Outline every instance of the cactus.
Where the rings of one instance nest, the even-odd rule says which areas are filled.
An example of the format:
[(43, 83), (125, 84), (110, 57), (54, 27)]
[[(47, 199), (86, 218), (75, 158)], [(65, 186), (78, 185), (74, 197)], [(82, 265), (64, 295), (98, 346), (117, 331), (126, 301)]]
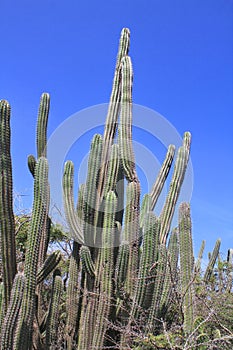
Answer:
[(189, 203), (181, 203), (179, 210), (179, 232), (180, 254), (181, 282), (182, 288), (183, 301), (184, 329), (185, 334), (190, 334), (193, 329), (193, 313), (194, 315), (193, 306), (193, 293), (192, 280), (194, 277), (193, 273), (194, 265), (193, 248), (192, 239), (190, 209)]
[(37, 129), (36, 137), (37, 153), (37, 158), (44, 157), (48, 156), (47, 155), (47, 128), (48, 118), (50, 106), (50, 97), (48, 93), (43, 93), (41, 96), (38, 114)]
[(1, 253), (3, 264), (3, 274), (4, 296), (4, 301), (2, 311), (2, 316), (5, 314), (10, 300), (10, 295), (13, 282), (16, 272), (16, 259), (15, 236), (15, 225), (13, 209), (12, 178), (12, 169), (10, 149), (11, 136), (10, 127), (10, 106), (8, 102), (2, 99), (0, 102), (0, 217)]
[(160, 238), (161, 242), (166, 243), (167, 237), (169, 233), (171, 223), (175, 209), (175, 207), (181, 188), (184, 178), (189, 156), (191, 137), (190, 133), (186, 132), (184, 135), (183, 146), (179, 148), (174, 170), (167, 197), (160, 215), (161, 223), (161, 229)]
[(156, 277), (154, 289), (152, 297), (150, 310), (148, 320), (146, 326), (147, 333), (148, 332), (152, 332), (155, 330), (157, 321), (160, 314), (160, 299), (163, 292), (164, 282), (167, 263), (167, 254), (166, 247), (162, 242), (159, 246), (158, 255), (158, 259), (157, 257), (158, 264), (156, 268)]
[(113, 142), (116, 131), (117, 125), (118, 116), (120, 108), (121, 92), (121, 62), (123, 57), (127, 55), (129, 50), (129, 46), (130, 32), (128, 28), (123, 28), (121, 34), (120, 40), (115, 71), (112, 90), (106, 121), (103, 139), (103, 147), (101, 161), (101, 170), (100, 172), (98, 192), (101, 199), (102, 195), (104, 186), (108, 167), (108, 160), (109, 156), (110, 148)]
[(205, 243), (206, 243), (204, 239), (201, 244), (200, 250), (199, 251), (197, 260), (195, 264), (195, 270), (196, 274), (200, 274), (201, 264), (202, 259), (204, 250), (205, 248)]
[(151, 190), (151, 194), (150, 192), (151, 198), (151, 209), (153, 210), (156, 204), (160, 194), (163, 188), (165, 182), (168, 175), (173, 161), (175, 150), (175, 146), (173, 145), (169, 145), (165, 159), (162, 165), (156, 180)]
[(217, 239), (214, 249), (212, 253), (208, 264), (205, 271), (203, 279), (205, 283), (208, 283), (210, 279), (213, 272), (214, 266), (216, 262), (218, 256), (221, 243), (221, 240), (219, 239)]
[(163, 291), (161, 297), (159, 309), (161, 313), (163, 316), (166, 314), (170, 299), (171, 296), (174, 291), (174, 289), (177, 284), (177, 280), (178, 276), (177, 275), (179, 253), (178, 238), (178, 230), (176, 227), (172, 232), (170, 236), (170, 237), (167, 250), (167, 263), (165, 275), (164, 280)]
[[(43, 290), (45, 286), (42, 282), (57, 267), (61, 257), (61, 252), (54, 252), (48, 255), (49, 228), (51, 221), (48, 216), (49, 195), (48, 176), (48, 166), (46, 158), (47, 128), (50, 98), (46, 93), (41, 96), (37, 127), (37, 159), (33, 156), (28, 156), (28, 167), (34, 178), (34, 198), (31, 224), (28, 236), (25, 267), (15, 278), (14, 217), (12, 207), (12, 187), (10, 154), (9, 103), (1, 101), (0, 158), (1, 179), (0, 188), (1, 239), (4, 279), (4, 307), (1, 339), (2, 349), (14, 348), (20, 350), (59, 347), (57, 334), (59, 329), (63, 329), (64, 348), (85, 350), (110, 348), (133, 349), (135, 337), (143, 337), (145, 341), (160, 337), (161, 325), (175, 326), (183, 327), (185, 337), (192, 337), (195, 306), (193, 280), (197, 271), (201, 280), (200, 263), (204, 247), (202, 244), (199, 257), (194, 268), (190, 208), (188, 203), (182, 203), (179, 212), (179, 229), (175, 228), (170, 235), (172, 218), (184, 178), (189, 158), (191, 136), (189, 132), (184, 133), (183, 143), (178, 152), (167, 197), (158, 219), (153, 212), (154, 208), (171, 168), (175, 150), (174, 146), (170, 145), (156, 180), (150, 192), (144, 196), (140, 207), (141, 187), (136, 171), (135, 158), (132, 141), (132, 88), (133, 72), (131, 60), (128, 55), (130, 31), (124, 27), (121, 36), (111, 96), (103, 138), (99, 133), (93, 137), (89, 157), (86, 182), (79, 188), (77, 208), (74, 202), (74, 165), (70, 160), (65, 163), (63, 178), (63, 194), (65, 213), (70, 231), (70, 236), (74, 239), (66, 278), (64, 278), (66, 311), (61, 316), (59, 312), (63, 294), (63, 281), (58, 270), (54, 271), (52, 288), (46, 295), (50, 296), (49, 307), (42, 308)], [(219, 251), (220, 241), (217, 242), (203, 279), (208, 285)], [(230, 249), (226, 274), (228, 283), (224, 291), (230, 294), (232, 286), (232, 252)], [(166, 344), (173, 346), (174, 333), (170, 338), (169, 329), (166, 335)], [(181, 302), (183, 321), (179, 312), (172, 310), (173, 305), (177, 306)], [(178, 267), (178, 251), (180, 255), (180, 263)], [(8, 235), (3, 235), (7, 228)], [(152, 333), (148, 338), (148, 332)]]
[(53, 274), (53, 282), (51, 296), (50, 304), (47, 321), (46, 324), (46, 345), (49, 350), (49, 348), (53, 348), (56, 344), (57, 337), (57, 333), (59, 312), (59, 307), (62, 294), (63, 286), (63, 284), (60, 270), (56, 269)]
[(40, 157), (35, 169), (34, 190), (34, 198), (32, 216), (31, 225), (29, 233), (28, 242), (29, 242), (26, 254), (25, 267), (25, 287), (23, 295), (22, 306), (20, 318), (16, 333), (16, 346), (18, 350), (29, 349), (31, 344), (33, 320), (35, 315), (35, 298), (37, 266), (38, 262), (41, 231), (42, 231), (47, 216), (49, 200), (48, 189), (48, 166), (47, 161), (44, 157)]
[(152, 302), (152, 298), (155, 275), (156, 265), (158, 257), (157, 255), (159, 243), (159, 238), (160, 222), (156, 217), (154, 213), (150, 212), (146, 215), (143, 231), (143, 237), (142, 252), (140, 260), (140, 264), (136, 289), (135, 297), (132, 312), (132, 318), (137, 318), (139, 313), (141, 309), (150, 307), (150, 303)]
[(59, 250), (52, 252), (47, 258), (43, 264), (39, 269), (37, 273), (37, 284), (41, 283), (57, 266), (59, 263), (62, 257), (60, 250)]
[(2, 324), (1, 341), (1, 350), (5, 350), (12, 349), (14, 348), (13, 340), (14, 342), (14, 336), (15, 330), (16, 328), (21, 306), (25, 283), (25, 277), (20, 273), (18, 273), (15, 277), (11, 292), (11, 296), (10, 301), (4, 321), (3, 326)]
[(113, 254), (112, 245), (114, 240), (115, 222), (115, 216), (117, 205), (117, 199), (113, 191), (110, 191), (106, 197), (104, 218), (102, 243), (103, 247), (100, 253), (100, 260), (99, 271), (97, 271), (99, 284), (99, 300), (97, 310), (97, 317), (95, 329), (93, 337), (93, 347), (98, 349), (103, 347), (105, 334), (107, 327), (107, 319), (110, 311), (111, 303), (112, 290), (113, 286), (112, 282), (113, 264)]
[(76, 241), (80, 243), (84, 243), (84, 240), (82, 228), (80, 224), (80, 220), (78, 219), (78, 215), (76, 210), (75, 208), (73, 194), (73, 185), (74, 167), (72, 162), (68, 160), (65, 164), (63, 178), (63, 193), (64, 207), (67, 221), (69, 225), (71, 235)]
[(95, 270), (94, 263), (93, 263), (89, 247), (85, 246), (82, 246), (80, 249), (80, 256), (82, 263), (83, 270), (92, 277), (96, 276), (95, 275)]

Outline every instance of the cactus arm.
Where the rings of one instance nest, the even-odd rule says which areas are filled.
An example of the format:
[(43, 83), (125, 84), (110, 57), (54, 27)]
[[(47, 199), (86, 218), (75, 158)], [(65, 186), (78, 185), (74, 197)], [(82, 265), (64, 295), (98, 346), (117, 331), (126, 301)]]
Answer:
[(20, 273), (18, 273), (15, 277), (14, 282), (12, 288), (10, 301), (4, 321), (2, 326), (1, 339), (1, 350), (5, 350), (12, 349), (14, 348), (13, 343), (14, 337), (14, 333), (19, 315), (23, 294), (25, 282), (25, 277)]
[(16, 333), (16, 346), (18, 350), (25, 350), (31, 348), (32, 328), (35, 311), (35, 293), (36, 287), (37, 267), (39, 255), (39, 250), (41, 233), (47, 216), (49, 202), (48, 187), (48, 166), (47, 161), (44, 157), (40, 157), (35, 168), (34, 189), (34, 197), (32, 215), (31, 224), (28, 237), (28, 244), (25, 261), (25, 277), (26, 279), (23, 297), (21, 313), (19, 322)]
[(121, 90), (121, 62), (122, 58), (128, 54), (129, 48), (130, 36), (130, 32), (128, 28), (123, 28), (120, 39), (119, 45), (116, 65), (111, 96), (110, 99), (106, 121), (103, 139), (103, 148), (101, 160), (101, 168), (99, 185), (98, 189), (99, 189), (100, 196), (101, 198), (105, 182), (108, 166), (108, 160), (110, 148), (113, 142), (115, 135), (117, 126), (117, 122), (120, 108)]
[(175, 209), (175, 208), (184, 178), (185, 173), (187, 166), (188, 157), (189, 149), (184, 146), (179, 148), (178, 153), (175, 164), (175, 168), (172, 177), (167, 197), (161, 213), (160, 215), (161, 221), (161, 234), (160, 238), (161, 242), (165, 243), (167, 239), (169, 232), (171, 223)]
[(73, 349), (73, 343), (75, 339), (76, 326), (77, 328), (79, 323), (78, 317), (78, 313), (81, 306), (80, 299), (80, 294), (81, 292), (80, 287), (81, 281), (79, 281), (80, 267), (80, 254), (79, 256), (80, 245), (74, 241), (73, 244), (72, 255), (71, 253), (69, 268), (69, 278), (67, 290), (66, 307), (67, 317), (66, 328), (66, 332), (67, 350)]
[(216, 262), (219, 253), (221, 242), (221, 240), (219, 239), (216, 240), (215, 246), (212, 253), (208, 264), (205, 271), (203, 279), (205, 283), (208, 283), (210, 279), (213, 272), (214, 266)]
[(150, 193), (151, 197), (151, 207), (152, 211), (154, 209), (158, 199), (168, 175), (173, 161), (175, 150), (175, 146), (173, 145), (169, 145), (165, 159), (162, 165), (155, 182), (152, 188)]
[(144, 220), (146, 215), (152, 210), (152, 204), (151, 195), (149, 194), (145, 194), (142, 200), (142, 202), (140, 212), (140, 228), (142, 228), (144, 224)]
[(200, 274), (201, 267), (201, 263), (203, 255), (203, 254), (205, 247), (205, 242), (206, 244), (205, 240), (203, 240), (200, 247), (197, 260), (195, 264), (195, 272), (196, 274)]
[(156, 267), (156, 277), (151, 304), (149, 312), (148, 321), (146, 325), (146, 328), (147, 332), (152, 332), (155, 330), (156, 324), (156, 318), (157, 320), (160, 314), (160, 300), (163, 292), (164, 282), (167, 264), (167, 252), (166, 247), (162, 242), (159, 246), (158, 255), (158, 263)]
[(194, 316), (193, 293), (193, 287), (192, 283), (194, 264), (193, 250), (192, 235), (192, 227), (190, 213), (190, 205), (187, 203), (181, 203), (179, 210), (179, 233), (180, 255), (181, 284), (182, 293), (183, 297), (183, 310), (184, 322), (183, 326), (185, 334), (190, 334), (193, 329)]
[(48, 118), (50, 106), (50, 98), (48, 93), (43, 93), (41, 96), (39, 107), (37, 123), (36, 143), (37, 147), (37, 158), (40, 158), (41, 156), (46, 157), (47, 155), (47, 128)]
[(48, 316), (46, 324), (46, 345), (47, 349), (51, 349), (55, 346), (57, 338), (57, 331), (59, 320), (59, 309), (63, 288), (63, 283), (60, 270), (56, 269), (54, 272), (53, 278), (53, 282), (51, 296), (50, 304), (49, 309)]
[(124, 222), (124, 226), (122, 236), (123, 241), (129, 242), (130, 251), (129, 258), (127, 277), (125, 283), (126, 292), (132, 296), (134, 293), (138, 270), (139, 254), (139, 218), (140, 196), (140, 186), (139, 182), (129, 182), (127, 186), (126, 195), (126, 204)]
[(232, 291), (233, 281), (233, 249), (231, 248), (232, 249), (228, 249), (227, 260), (227, 272), (226, 270), (227, 276), (227, 282), (226, 291), (230, 293)]
[(119, 296), (121, 294), (127, 274), (128, 268), (129, 254), (130, 252), (129, 243), (125, 241), (123, 241), (119, 249), (119, 252), (116, 265), (115, 280), (116, 278), (116, 292)]
[(98, 184), (98, 180), (100, 169), (100, 165), (102, 149), (102, 139), (101, 135), (97, 134), (93, 138), (91, 145), (91, 149), (89, 155), (88, 165), (88, 169), (86, 183), (84, 192), (83, 215), (83, 231), (85, 244), (92, 247), (95, 245), (96, 233), (94, 230), (94, 226), (98, 219), (97, 203), (98, 199), (97, 197), (98, 195), (97, 188)]
[[(76, 341), (75, 336), (79, 327), (80, 321), (81, 311), (83, 296), (83, 292), (82, 292), (84, 280), (84, 273), (81, 273), (80, 277), (80, 245), (74, 241), (73, 244), (72, 255), (71, 253), (69, 268), (69, 277), (67, 290), (66, 307), (67, 315), (66, 330), (66, 334), (67, 350), (73, 350), (73, 343)], [(83, 217), (83, 205), (85, 185), (82, 184), (79, 188), (78, 194), (77, 209), (77, 216), (80, 226), (82, 225)]]
[(70, 160), (65, 163), (63, 178), (63, 198), (65, 213), (68, 224), (71, 231), (71, 234), (74, 239), (81, 244), (85, 243), (84, 242), (83, 232), (80, 223), (80, 221), (77, 216), (77, 211), (75, 210), (73, 192), (73, 185), (74, 169), (73, 164)]
[(59, 263), (62, 257), (61, 251), (57, 250), (57, 251), (52, 252), (47, 258), (38, 270), (37, 275), (37, 284), (41, 283), (42, 281), (46, 279), (49, 274), (54, 270)]
[(121, 110), (120, 116), (119, 135), (119, 141), (120, 157), (124, 172), (125, 175), (128, 181), (135, 181), (137, 178), (135, 164), (135, 159), (132, 142), (132, 87), (133, 73), (131, 60), (129, 56), (125, 56), (122, 60), (122, 87)]
[(117, 180), (119, 169), (119, 148), (117, 144), (113, 144), (111, 148), (110, 158), (108, 166), (108, 170), (107, 177), (104, 189), (104, 197), (106, 196), (108, 192), (112, 190), (114, 191), (116, 190)]
[(172, 232), (169, 241), (167, 251), (167, 263), (164, 282), (162, 295), (161, 296), (160, 305), (160, 309), (162, 316), (166, 313), (172, 291), (177, 282), (177, 275), (178, 261), (179, 255), (178, 234), (178, 230), (176, 227)]
[(34, 156), (33, 155), (29, 155), (28, 158), (28, 166), (29, 170), (33, 177), (34, 177), (35, 172), (36, 160)]
[(111, 304), (112, 289), (113, 285), (112, 283), (113, 267), (113, 250), (112, 245), (114, 240), (115, 224), (115, 216), (117, 205), (117, 199), (115, 194), (112, 190), (106, 195), (105, 208), (104, 219), (103, 226), (102, 247), (100, 254), (100, 260), (101, 262), (99, 266), (98, 276), (100, 287), (99, 299), (97, 311), (97, 317), (96, 324), (93, 337), (93, 343), (94, 347), (101, 349), (103, 348), (105, 334), (107, 327), (107, 320), (109, 315)]
[(91, 276), (92, 277), (96, 276), (95, 275), (95, 270), (94, 263), (93, 263), (89, 247), (85, 246), (82, 246), (80, 249), (80, 257), (82, 262), (82, 266), (85, 272)]
[(9, 303), (11, 290), (16, 271), (16, 258), (15, 235), (15, 223), (13, 209), (13, 195), (12, 172), (12, 167), (10, 149), (11, 136), (10, 125), (10, 106), (8, 102), (2, 99), (0, 102), (0, 230), (1, 248), (1, 252), (3, 267), (4, 302), (2, 310), (2, 315), (4, 315)]
[(153, 288), (149, 288), (153, 286), (153, 276), (155, 276), (155, 270), (153, 267), (154, 263), (157, 262), (157, 258), (156, 253), (158, 251), (159, 239), (159, 231), (160, 225), (159, 221), (153, 212), (149, 212), (145, 218), (143, 230), (143, 236), (142, 253), (141, 255), (139, 269), (137, 282), (135, 296), (131, 315), (133, 316), (130, 318), (138, 318), (139, 313), (142, 308), (149, 308), (152, 299)]

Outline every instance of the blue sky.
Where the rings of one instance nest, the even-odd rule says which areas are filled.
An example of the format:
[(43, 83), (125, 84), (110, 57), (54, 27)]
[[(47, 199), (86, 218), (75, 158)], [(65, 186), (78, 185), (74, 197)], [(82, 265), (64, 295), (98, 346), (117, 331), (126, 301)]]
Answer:
[[(12, 149), (15, 191), (20, 194), (31, 194), (32, 180), (27, 168), (27, 154), (35, 154), (35, 125), (40, 94), (46, 90), (51, 96), (51, 108), (49, 124), (49, 135), (69, 116), (85, 108), (107, 102), (110, 94), (119, 36), (123, 27), (130, 27), (131, 35), (130, 55), (133, 59), (134, 79), (133, 102), (157, 111), (165, 117), (181, 135), (188, 129), (192, 134), (192, 143), (191, 156), (194, 172), (194, 187), (191, 201), (195, 247), (196, 252), (203, 238), (207, 240), (207, 251), (212, 249), (217, 238), (222, 237), (222, 252), (233, 246), (233, 156), (233, 6), (233, 0), (162, 0), (70, 1), (43, 0), (31, 2), (23, 0), (19, 2), (2, 0), (0, 28), (1, 38), (1, 62), (0, 97), (9, 100), (12, 107)], [(158, 158), (161, 162), (165, 153), (158, 146)], [(139, 140), (147, 144), (149, 139)], [(29, 205), (25, 198), (25, 205)]]

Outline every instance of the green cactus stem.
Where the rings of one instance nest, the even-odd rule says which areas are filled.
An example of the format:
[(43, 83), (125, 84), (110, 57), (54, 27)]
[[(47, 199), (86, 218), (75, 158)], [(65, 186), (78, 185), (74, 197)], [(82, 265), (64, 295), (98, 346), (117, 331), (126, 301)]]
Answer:
[(164, 282), (166, 272), (167, 262), (167, 252), (166, 247), (162, 242), (159, 246), (158, 255), (157, 261), (158, 263), (156, 267), (156, 276), (153, 293), (151, 304), (151, 306), (149, 310), (149, 314), (148, 319), (146, 326), (146, 332), (151, 332), (153, 333), (156, 328), (158, 319), (160, 315), (160, 300), (163, 292)]
[(13, 282), (16, 272), (16, 258), (15, 235), (15, 223), (13, 209), (13, 198), (12, 167), (10, 149), (11, 136), (10, 125), (10, 106), (8, 102), (2, 99), (0, 102), (0, 229), (1, 249), (1, 253), (3, 268), (4, 301), (2, 311), (2, 316), (5, 314), (10, 300), (10, 295)]
[(132, 319), (137, 319), (140, 312), (141, 311), (150, 307), (150, 304), (152, 300), (152, 296), (155, 276), (156, 266), (158, 257), (157, 255), (159, 243), (159, 236), (160, 224), (158, 219), (153, 212), (150, 212), (146, 215), (143, 230), (143, 236), (142, 251), (140, 259), (139, 269), (137, 281), (136, 288), (135, 296), (131, 316)]
[(33, 177), (34, 177), (35, 172), (36, 160), (34, 156), (33, 155), (29, 155), (28, 158), (28, 166), (29, 170)]
[(1, 350), (5, 350), (14, 349), (13, 340), (14, 342), (14, 334), (16, 327), (22, 301), (23, 294), (25, 283), (25, 278), (23, 274), (19, 273), (15, 276), (15, 277), (11, 292), (11, 296), (10, 301), (4, 321), (2, 326), (1, 339)]
[(60, 261), (62, 257), (61, 251), (59, 250), (52, 252), (47, 258), (43, 264), (39, 269), (37, 273), (37, 284), (41, 283), (42, 281), (46, 279), (49, 274), (56, 268)]
[(198, 275), (200, 275), (201, 269), (201, 264), (204, 251), (205, 247), (205, 242), (206, 244), (205, 240), (203, 240), (200, 247), (197, 260), (195, 264), (195, 273)]
[(183, 313), (184, 321), (183, 326), (185, 334), (189, 334), (193, 331), (194, 313), (193, 290), (194, 268), (194, 257), (193, 253), (192, 232), (192, 228), (190, 212), (190, 205), (184, 202), (180, 204), (179, 211), (179, 233), (180, 255), (180, 264), (181, 278), (181, 282), (183, 301)]
[(48, 118), (50, 106), (50, 98), (48, 93), (43, 93), (41, 96), (39, 107), (38, 118), (37, 123), (36, 146), (37, 144), (37, 158), (40, 158), (41, 156), (46, 157), (47, 155), (47, 128)]
[(145, 194), (142, 200), (142, 202), (140, 212), (140, 228), (142, 228), (144, 224), (144, 220), (146, 215), (152, 210), (152, 206), (151, 195), (149, 194)]
[[(167, 197), (160, 216), (161, 222), (161, 228), (160, 241), (166, 244), (167, 237), (169, 233), (171, 222), (174, 214), (175, 208), (179, 195), (184, 178), (188, 160), (189, 156), (189, 147), (183, 146), (179, 148), (178, 153), (175, 164), (175, 166), (170, 185)], [(190, 134), (185, 132), (185, 146), (190, 139)]]
[(221, 239), (217, 239), (215, 246), (212, 253), (208, 264), (205, 271), (203, 279), (205, 283), (208, 283), (213, 273), (214, 266), (216, 262), (219, 252), (221, 243)]
[(230, 293), (232, 291), (233, 281), (233, 249), (231, 248), (232, 249), (228, 249), (227, 260), (227, 282), (226, 291)]
[(125, 282), (127, 276), (128, 266), (129, 256), (130, 252), (129, 243), (125, 241), (123, 241), (120, 246), (116, 266), (116, 271), (115, 275), (116, 283), (116, 295), (117, 293), (120, 297), (123, 291), (124, 282)]
[(16, 346), (17, 350), (27, 350), (31, 348), (32, 331), (33, 321), (35, 314), (35, 295), (37, 279), (37, 269), (39, 254), (40, 239), (42, 230), (47, 216), (49, 203), (48, 182), (48, 165), (47, 161), (44, 157), (40, 157), (35, 168), (34, 189), (34, 197), (32, 215), (31, 224), (28, 236), (28, 244), (25, 261), (25, 276), (26, 280), (19, 322), (16, 333)]
[(130, 296), (134, 295), (138, 271), (139, 257), (139, 224), (140, 202), (140, 186), (139, 182), (129, 182), (127, 186), (126, 195), (126, 204), (124, 220), (124, 226), (122, 234), (122, 240), (129, 242), (129, 248), (130, 246), (128, 269), (127, 276), (125, 284), (126, 291)]
[(176, 286), (178, 277), (177, 278), (178, 261), (179, 255), (178, 234), (178, 229), (176, 228), (174, 229), (173, 229), (170, 237), (169, 240), (167, 251), (167, 263), (165, 276), (162, 295), (161, 294), (160, 307), (161, 314), (163, 317), (166, 313), (169, 304), (170, 298), (175, 287)]
[(113, 85), (110, 99), (106, 121), (103, 139), (103, 148), (101, 160), (101, 169), (100, 174), (98, 191), (101, 199), (103, 195), (103, 190), (105, 185), (105, 181), (108, 169), (108, 164), (110, 148), (113, 142), (116, 132), (117, 124), (119, 113), (120, 108), (121, 90), (121, 61), (123, 57), (127, 55), (129, 50), (130, 36), (130, 32), (128, 28), (123, 28), (121, 33), (119, 45), (116, 65), (114, 77), (113, 81)]
[(73, 350), (73, 344), (76, 340), (75, 338), (76, 336), (77, 328), (79, 324), (79, 320), (78, 315), (81, 305), (81, 295), (80, 297), (81, 292), (80, 269), (80, 254), (79, 256), (80, 245), (74, 241), (73, 244), (72, 255), (71, 253), (69, 268), (69, 278), (67, 290), (66, 307), (67, 316), (66, 329), (66, 334), (67, 350)]
[(95, 270), (94, 263), (93, 263), (89, 247), (85, 246), (81, 246), (80, 251), (80, 256), (82, 263), (82, 267), (84, 271), (92, 277), (96, 276), (95, 275)]
[(75, 240), (81, 244), (84, 244), (84, 240), (83, 231), (75, 208), (74, 201), (73, 185), (74, 169), (73, 163), (71, 161), (67, 161), (65, 164), (64, 168), (63, 181), (63, 198), (65, 213), (68, 224), (71, 231), (71, 235)]
[(129, 56), (122, 57), (122, 86), (121, 109), (119, 131), (119, 143), (120, 157), (124, 172), (125, 176), (129, 182), (137, 181), (137, 177), (135, 165), (135, 159), (132, 142), (132, 88), (133, 72), (131, 60)]
[(99, 290), (99, 298), (97, 310), (97, 316), (92, 345), (94, 349), (101, 349), (103, 348), (105, 333), (107, 329), (108, 319), (109, 314), (111, 306), (111, 302), (113, 283), (112, 284), (113, 264), (113, 250), (112, 246), (114, 241), (115, 225), (115, 216), (117, 205), (117, 199), (115, 194), (112, 190), (106, 195), (105, 206), (104, 221), (103, 226), (102, 245), (103, 247), (100, 252), (100, 260), (101, 262), (99, 266), (98, 276)]
[(172, 164), (175, 152), (175, 146), (173, 145), (169, 145), (165, 159), (161, 167), (155, 182), (151, 190), (151, 207), (152, 211), (154, 209), (158, 199), (168, 175)]
[(95, 245), (96, 233), (94, 229), (94, 225), (96, 225), (98, 219), (97, 202), (98, 201), (97, 194), (98, 196), (97, 188), (98, 180), (100, 169), (100, 165), (102, 149), (102, 136), (98, 134), (94, 135), (91, 145), (91, 148), (89, 156), (88, 165), (88, 169), (86, 183), (84, 192), (83, 213), (83, 227), (84, 241), (86, 246), (94, 247)]
[(54, 272), (53, 277), (53, 281), (49, 311), (47, 320), (46, 325), (46, 345), (47, 349), (52, 349), (56, 346), (59, 318), (59, 314), (60, 304), (63, 288), (63, 283), (60, 270), (56, 269)]

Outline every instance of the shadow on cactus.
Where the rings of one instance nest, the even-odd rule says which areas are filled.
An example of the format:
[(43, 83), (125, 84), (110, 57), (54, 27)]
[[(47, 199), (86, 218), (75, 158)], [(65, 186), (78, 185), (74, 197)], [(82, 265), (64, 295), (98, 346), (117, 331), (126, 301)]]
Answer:
[[(74, 200), (74, 166), (71, 160), (65, 163), (63, 177), (63, 202), (70, 235), (74, 240), (64, 239), (72, 247), (65, 264), (61, 264), (62, 254), (61, 250), (49, 252), (49, 242), (53, 241), (51, 227), (54, 227), (49, 216), (50, 194), (48, 176), (49, 166), (47, 158), (47, 129), (50, 101), (48, 93), (42, 94), (39, 107), (36, 136), (37, 156), (28, 156), (28, 167), (34, 182), (34, 197), (32, 213), (26, 227), (25, 260), (23, 265), (17, 265), (16, 253), (15, 222), (12, 203), (12, 176), (10, 146), (10, 104), (2, 99), (0, 106), (0, 204), (1, 262), (2, 280), (0, 292), (1, 318), (0, 350), (57, 349), (79, 350), (104, 349), (207, 349), (231, 349), (233, 344), (232, 324), (233, 312), (224, 313), (224, 309), (232, 308), (232, 249), (229, 249), (227, 261), (223, 263), (219, 260), (217, 270), (215, 266), (219, 255), (220, 239), (216, 244), (205, 272), (201, 272), (201, 260), (204, 248), (202, 244), (197, 261), (194, 261), (190, 203), (180, 203), (177, 228), (171, 226), (189, 160), (191, 137), (189, 132), (184, 132), (183, 141), (176, 153), (174, 144), (169, 146), (162, 165), (150, 192), (141, 198), (141, 187), (137, 171), (132, 139), (132, 94), (133, 70), (129, 51), (130, 31), (125, 27), (121, 33), (111, 96), (103, 135), (94, 134), (90, 149), (86, 182), (80, 186), (77, 204)], [(167, 195), (160, 214), (156, 217), (154, 209), (169, 174), (171, 179)], [(223, 310), (219, 310), (217, 300), (222, 302)]]

